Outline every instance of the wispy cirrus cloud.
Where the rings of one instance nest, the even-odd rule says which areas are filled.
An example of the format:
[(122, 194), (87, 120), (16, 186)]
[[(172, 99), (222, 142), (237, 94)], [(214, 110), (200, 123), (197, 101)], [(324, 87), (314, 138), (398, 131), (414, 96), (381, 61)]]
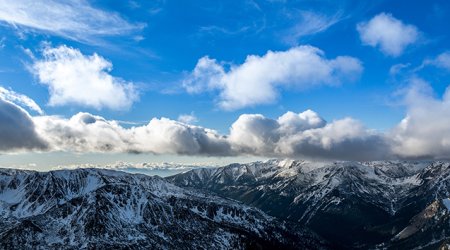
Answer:
[(82, 42), (91, 42), (102, 36), (114, 36), (127, 34), (142, 29), (145, 25), (130, 23), (118, 14), (113, 12), (102, 10), (93, 6), (91, 3), (85, 0), (70, 0), (66, 1), (50, 0), (24, 0), (16, 1), (0, 0), (0, 21), (6, 24), (25, 30), (47, 33)]
[(332, 26), (345, 19), (344, 13), (339, 12), (329, 15), (322, 13), (311, 11), (302, 10), (297, 13), (295, 18), (297, 19), (294, 25), (283, 32), (282, 37), (283, 41), (289, 44), (297, 44), (301, 38), (318, 34), (327, 30)]
[(0, 86), (0, 99), (6, 100), (17, 104), (22, 105), (36, 112), (41, 115), (45, 114), (44, 113), (44, 112), (38, 104), (33, 100), (27, 96), (16, 92), (10, 89), (6, 89), (6, 88)]
[(421, 66), (418, 67), (419, 70), (425, 66), (430, 65), (437, 67), (441, 69), (446, 69), (444, 70), (450, 71), (450, 51), (446, 51), (436, 56), (435, 58), (429, 59), (424, 60), (424, 61)]

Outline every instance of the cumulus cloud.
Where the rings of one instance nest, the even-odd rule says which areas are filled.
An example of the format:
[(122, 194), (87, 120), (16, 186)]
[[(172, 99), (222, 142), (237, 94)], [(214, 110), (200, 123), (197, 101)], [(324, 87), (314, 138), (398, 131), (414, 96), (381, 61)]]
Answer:
[(54, 106), (58, 106), (72, 104), (99, 109), (103, 108), (107, 108), (115, 110), (128, 109), (137, 98), (137, 91), (133, 83), (122, 80), (109, 74), (112, 69), (112, 64), (104, 58), (94, 53), (92, 56), (84, 55), (77, 49), (62, 45), (56, 48), (46, 47), (43, 52), (43, 58), (35, 61), (32, 67), (33, 72), (35, 73), (41, 83), (48, 86), (50, 95), (49, 105)]
[(189, 124), (197, 123), (198, 121), (198, 119), (192, 111), (190, 114), (183, 114), (179, 115), (178, 120), (179, 122)]
[(308, 130), (283, 138), (280, 142), (276, 150), (281, 155), (299, 157), (322, 159), (364, 160), (373, 160), (390, 158), (389, 145), (383, 134), (370, 130), (365, 127), (358, 121), (351, 118), (345, 118), (343, 119), (334, 121), (322, 127)]
[(450, 89), (448, 86), (442, 98), (436, 98), (429, 83), (419, 78), (413, 78), (409, 87), (404, 90), (405, 102), (407, 109), (407, 115), (401, 122), (391, 133), (394, 140), (393, 148), (393, 152), (401, 157), (410, 158), (449, 158), (450, 152)]
[(4, 88), (0, 86), (0, 99), (1, 99), (22, 105), (36, 112), (41, 115), (44, 113), (43, 111), (37, 103), (33, 100), (27, 96), (14, 92), (13, 90)]
[(205, 91), (219, 91), (218, 104), (222, 109), (232, 110), (254, 105), (271, 103), (275, 101), (279, 94), (279, 89), (285, 88), (298, 89), (303, 89), (321, 85), (338, 85), (344, 82), (357, 80), (363, 69), (361, 62), (356, 58), (345, 56), (340, 56), (333, 59), (327, 59), (323, 51), (311, 46), (299, 46), (288, 50), (275, 52), (269, 51), (263, 56), (249, 55), (242, 65), (231, 65), (228, 70), (217, 61), (206, 56), (200, 59), (192, 72), (183, 82), (184, 88), (190, 93), (199, 93)]
[(142, 28), (143, 24), (131, 24), (117, 14), (112, 12), (103, 11), (94, 7), (86, 0), (70, 0), (66, 1), (48, 0), (24, 0), (16, 1), (0, 0), (0, 20), (15, 27), (21, 27), (35, 31), (49, 33), (75, 40), (85, 42), (90, 42), (99, 36), (120, 35), (127, 34), (131, 32)]
[(288, 112), (276, 119), (267, 118), (258, 114), (243, 114), (232, 125), (228, 136), (221, 135), (214, 130), (186, 124), (165, 118), (154, 118), (147, 125), (128, 128), (121, 127), (118, 123), (87, 113), (78, 113), (69, 119), (52, 116), (38, 116), (33, 118), (38, 134), (47, 141), (50, 146), (50, 150), (80, 152), (123, 152), (190, 155), (221, 156), (246, 155), (278, 157), (293, 157), (352, 160), (369, 159), (378, 159), (387, 155), (383, 136), (367, 129), (357, 121), (347, 118), (328, 123), (313, 111), (309, 110), (301, 113)]
[(276, 120), (266, 118), (261, 115), (243, 115), (232, 125), (230, 135), (230, 141), (236, 151), (242, 152), (255, 155), (260, 155), (276, 157), (299, 157), (308, 158), (358, 160), (377, 159), (388, 157), (387, 145), (382, 134), (371, 131), (367, 129), (360, 123), (350, 118), (334, 121), (328, 124), (313, 111), (309, 110), (299, 114), (289, 112), (283, 115)]
[(130, 132), (136, 143), (133, 147), (133, 149), (139, 152), (151, 152), (160, 154), (165, 153), (192, 155), (214, 155), (218, 156), (223, 155), (231, 155), (230, 146), (226, 141), (226, 137), (219, 135), (216, 131), (209, 129), (191, 125), (188, 125), (165, 118), (158, 119), (154, 117), (147, 126), (131, 128)]
[(34, 123), (27, 112), (18, 106), (4, 99), (0, 95), (0, 151), (13, 151), (29, 149), (35, 149), (42, 150), (46, 148), (46, 144), (38, 135), (35, 131)]
[(230, 155), (231, 153), (225, 138), (213, 130), (181, 123), (165, 118), (158, 119), (154, 118), (147, 125), (128, 128), (124, 128), (114, 121), (107, 120), (99, 116), (95, 116), (88, 113), (78, 113), (69, 119), (55, 116), (38, 116), (33, 118), (38, 132), (51, 146), (51, 150), (82, 152), (123, 152), (169, 154), (202, 155)]
[(450, 152), (450, 86), (445, 92), (442, 98), (436, 98), (429, 83), (419, 78), (412, 78), (410, 86), (405, 89), (403, 95), (408, 114), (398, 125), (388, 132), (378, 132), (367, 128), (360, 122), (350, 117), (327, 122), (311, 109), (300, 113), (287, 112), (276, 119), (269, 118), (259, 114), (243, 114), (231, 125), (229, 134), (223, 136), (214, 130), (164, 118), (152, 118), (148, 124), (129, 128), (123, 127), (116, 121), (87, 113), (79, 113), (69, 118), (41, 115), (32, 117), (24, 110), (15, 104), (0, 98), (0, 152), (12, 152), (30, 150), (66, 151), (79, 153), (94, 152), (172, 154), (185, 155), (224, 156), (250, 155), (254, 156), (344, 160), (368, 160), (426, 158), (447, 159)]
[(60, 151), (81, 153), (94, 152), (171, 154), (184, 155), (227, 156), (248, 155), (270, 157), (289, 157), (322, 158), (352, 160), (359, 159), (369, 159), (386, 156), (384, 149), (388, 148), (383, 142), (383, 136), (367, 129), (358, 122), (349, 118), (338, 120), (328, 123), (315, 112), (308, 109), (301, 113), (287, 112), (277, 119), (271, 119), (259, 114), (243, 114), (232, 124), (228, 135), (222, 135), (214, 130), (164, 118), (152, 118), (148, 124), (129, 128), (122, 127), (119, 122), (87, 113), (81, 112), (69, 118), (57, 116), (40, 115), (32, 117), (20, 107), (12, 103), (0, 99), (0, 140), (1, 144), (0, 151), (35, 150)]
[(362, 22), (357, 25), (357, 30), (359, 33), (361, 41), (365, 44), (370, 46), (379, 48), (384, 54), (396, 57), (402, 54), (407, 47), (417, 41), (419, 37), (419, 31), (415, 26), (403, 23), (402, 21), (395, 18), (390, 14), (384, 13), (380, 13), (367, 22)]

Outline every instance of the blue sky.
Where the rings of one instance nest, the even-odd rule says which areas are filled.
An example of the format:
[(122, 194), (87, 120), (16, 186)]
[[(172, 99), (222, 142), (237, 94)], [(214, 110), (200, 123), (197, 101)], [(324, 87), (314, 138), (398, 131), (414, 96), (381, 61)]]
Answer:
[[(23, 0), (15, 2), (0, 1), (0, 84), (6, 105), (18, 106), (31, 119), (32, 131), (46, 146), (28, 146), (22, 143), (4, 148), (0, 163), (10, 165), (24, 154), (44, 165), (49, 154), (61, 163), (72, 153), (78, 158), (90, 152), (105, 153), (138, 161), (166, 158), (172, 160), (187, 154), (194, 161), (205, 158), (214, 161), (216, 156), (237, 157), (280, 157), (342, 159), (429, 158), (445, 158), (450, 150), (445, 137), (430, 142), (427, 131), (446, 135), (450, 130), (448, 126), (425, 128), (420, 125), (436, 118), (436, 123), (445, 124), (448, 120), (438, 120), (449, 114), (445, 94), (450, 78), (450, 31), (446, 24), (450, 23), (450, 2), (442, 0), (405, 2), (401, 1), (285, 1), (281, 0), (241, 1), (89, 1)], [(212, 136), (223, 136), (219, 150), (211, 150), (209, 136), (205, 144), (193, 134), (194, 151), (183, 148), (185, 140), (178, 142), (179, 133), (158, 123), (172, 141), (161, 146), (157, 137), (144, 138), (150, 133), (160, 134), (153, 127), (142, 135), (143, 141), (124, 139), (133, 127), (144, 127), (154, 118), (162, 124), (162, 117), (184, 129), (194, 127), (214, 130)], [(71, 137), (53, 132), (67, 125), (71, 117), (86, 121), (88, 114), (92, 120), (106, 122), (94, 130), (87, 122), (70, 127)], [(19, 98), (11, 98), (18, 95), (26, 97), (42, 109), (41, 113)], [(284, 121), (279, 119), (289, 111), (297, 114)], [(88, 140), (71, 145), (73, 136)], [(112, 140), (91, 139), (104, 133)], [(312, 120), (319, 118), (328, 121), (319, 125)], [(373, 157), (365, 157), (372, 148), (376, 147)], [(0, 133), (10, 134), (8, 125)], [(305, 110), (312, 110), (314, 115), (302, 114)], [(337, 127), (341, 120), (346, 126)], [(389, 147), (388, 153), (379, 149)], [(433, 114), (424, 115), (423, 109)], [(86, 116), (75, 116), (83, 111)], [(394, 143), (385, 138), (396, 138)], [(365, 152), (354, 151), (361, 147)], [(301, 138), (294, 142), (289, 138)], [(146, 144), (160, 145), (154, 148)]]

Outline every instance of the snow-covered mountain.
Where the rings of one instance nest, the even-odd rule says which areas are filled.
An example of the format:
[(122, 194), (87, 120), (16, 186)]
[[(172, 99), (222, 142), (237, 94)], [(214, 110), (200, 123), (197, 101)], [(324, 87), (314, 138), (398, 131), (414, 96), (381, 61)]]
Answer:
[(92, 169), (62, 170), (47, 172), (40, 172), (5, 169), (0, 169), (0, 249), (143, 249), (237, 249), (260, 248), (264, 249), (283, 248), (309, 249), (326, 248), (326, 244), (311, 232), (294, 224), (283, 222), (267, 215), (261, 211), (238, 202), (197, 191), (191, 191), (176, 186), (159, 177), (154, 177), (108, 170)]
[[(434, 248), (446, 243), (450, 236), (450, 225), (447, 218), (448, 211), (443, 204), (450, 196), (450, 162), (418, 162), (396, 161), (361, 162), (317, 162), (282, 160), (271, 160), (264, 162), (256, 162), (248, 164), (234, 164), (220, 168), (200, 169), (193, 170), (166, 178), (179, 186), (211, 191), (221, 196), (238, 200), (261, 209), (271, 215), (292, 221), (311, 228), (326, 239), (345, 248), (352, 247), (410, 248), (424, 246)], [(418, 223), (414, 222), (432, 205), (439, 207), (429, 223)], [(419, 228), (416, 230), (405, 229), (412, 225)], [(406, 230), (408, 234), (401, 232)]]
[(121, 171), (130, 173), (134, 173), (150, 175), (157, 175), (162, 177), (176, 174), (188, 171), (196, 168), (205, 167), (217, 167), (216, 165), (200, 163), (196, 164), (181, 164), (168, 162), (150, 163), (146, 162), (140, 163), (135, 163), (118, 161), (110, 164), (80, 164), (60, 165), (48, 170), (70, 170), (74, 169), (87, 168), (104, 169)]

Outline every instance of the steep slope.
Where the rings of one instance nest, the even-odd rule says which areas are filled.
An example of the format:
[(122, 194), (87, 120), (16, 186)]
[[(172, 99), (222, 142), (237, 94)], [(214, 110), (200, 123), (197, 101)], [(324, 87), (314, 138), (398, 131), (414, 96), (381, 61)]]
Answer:
[(191, 170), (191, 171), (167, 178), (172, 182), (180, 186), (208, 190), (225, 197), (229, 197), (259, 208), (273, 216), (298, 222), (311, 228), (325, 238), (344, 247), (368, 247), (389, 240), (409, 224), (412, 217), (418, 214), (434, 201), (449, 197), (450, 185), (450, 164), (443, 162), (341, 162), (322, 163), (302, 161), (285, 161), (272, 160), (265, 162), (258, 162), (247, 164), (235, 164), (220, 168)]
[(436, 200), (415, 216), (411, 218), (408, 225), (397, 234), (388, 242), (379, 245), (380, 248), (401, 249), (448, 249), (450, 245), (450, 200), (447, 198), (440, 200)]
[(28, 249), (32, 248), (77, 249), (87, 248), (142, 249), (154, 248), (159, 249), (235, 249), (258, 248), (264, 249), (283, 248), (325, 248), (325, 244), (312, 233), (279, 221), (258, 210), (233, 201), (197, 192), (192, 192), (175, 186), (158, 177), (130, 174), (121, 172), (93, 169), (54, 171), (45, 173), (2, 169), (0, 173), (0, 249)]

